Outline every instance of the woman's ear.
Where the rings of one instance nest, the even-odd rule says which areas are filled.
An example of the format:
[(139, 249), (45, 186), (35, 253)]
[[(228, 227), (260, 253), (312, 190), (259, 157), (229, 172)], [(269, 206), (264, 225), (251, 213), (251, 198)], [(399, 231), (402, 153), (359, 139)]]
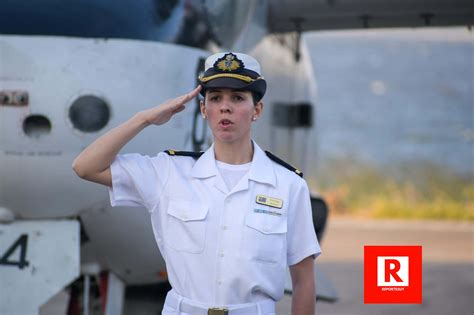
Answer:
[(200, 100), (200, 111), (203, 119), (206, 119), (207, 117), (207, 115), (205, 109), (205, 105), (204, 100)]
[(255, 119), (253, 120), (257, 120), (262, 114), (264, 105), (262, 101), (259, 101), (254, 107), (254, 115)]

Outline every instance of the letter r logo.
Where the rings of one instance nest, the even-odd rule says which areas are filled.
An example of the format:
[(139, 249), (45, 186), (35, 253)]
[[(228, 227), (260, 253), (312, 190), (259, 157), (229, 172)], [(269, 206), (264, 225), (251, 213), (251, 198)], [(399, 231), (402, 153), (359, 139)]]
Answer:
[(409, 286), (409, 256), (377, 256), (377, 286)]
[(368, 304), (393, 303), (413, 303), (422, 304), (422, 246), (416, 245), (364, 245), (364, 303)]
[(397, 274), (397, 273), (400, 269), (400, 263), (398, 260), (392, 259), (386, 259), (385, 262), (385, 282), (390, 282), (390, 276), (391, 276), (398, 282), (403, 282), (403, 281)]

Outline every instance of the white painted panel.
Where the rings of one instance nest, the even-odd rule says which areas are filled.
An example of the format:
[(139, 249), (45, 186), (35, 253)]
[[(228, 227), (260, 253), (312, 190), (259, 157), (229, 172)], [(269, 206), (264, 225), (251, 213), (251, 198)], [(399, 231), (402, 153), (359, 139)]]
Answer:
[(19, 314), (38, 314), (40, 306), (46, 302), (79, 275), (79, 223), (75, 221), (19, 221), (9, 224), (0, 224), (0, 258), (4, 258), (5, 254), (17, 240), (23, 236), (23, 244), (16, 247), (6, 261), (19, 261), (21, 250), (25, 250), (25, 260), (28, 264), (21, 268), (17, 265), (7, 265), (4, 260), (0, 265), (0, 314), (10, 315)]

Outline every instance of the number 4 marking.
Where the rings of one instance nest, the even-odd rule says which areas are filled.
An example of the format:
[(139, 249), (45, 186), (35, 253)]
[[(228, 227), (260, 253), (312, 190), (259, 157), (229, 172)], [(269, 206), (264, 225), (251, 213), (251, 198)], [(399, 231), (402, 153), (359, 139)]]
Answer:
[[(21, 269), (28, 266), (30, 264), (29, 263), (26, 259), (27, 244), (28, 236), (27, 234), (22, 234), (10, 247), (0, 259), (0, 265), (10, 265), (17, 266)], [(18, 261), (10, 260), (9, 259), (16, 250), (18, 246), (20, 249), (20, 256)]]

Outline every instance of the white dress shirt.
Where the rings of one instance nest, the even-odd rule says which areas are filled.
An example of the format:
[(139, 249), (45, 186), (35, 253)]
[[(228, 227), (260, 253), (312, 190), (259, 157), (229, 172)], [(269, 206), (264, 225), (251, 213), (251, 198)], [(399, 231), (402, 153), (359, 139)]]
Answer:
[[(254, 153), (250, 169), (230, 191), (217, 168), (213, 145), (199, 159), (183, 156), (170, 156), (164, 152), (152, 157), (135, 154), (118, 155), (111, 166), (113, 188), (109, 188), (111, 206), (144, 206), (149, 210), (156, 242), (166, 262), (169, 281), (175, 292), (187, 298), (211, 305), (228, 305), (254, 302), (269, 298), (278, 301), (283, 297), (287, 265), (292, 265), (311, 255), (318, 256), (321, 251), (313, 226), (309, 192), (306, 182), (296, 174), (269, 159), (259, 146), (254, 141)], [(276, 206), (256, 203), (257, 194), (278, 202)]]

